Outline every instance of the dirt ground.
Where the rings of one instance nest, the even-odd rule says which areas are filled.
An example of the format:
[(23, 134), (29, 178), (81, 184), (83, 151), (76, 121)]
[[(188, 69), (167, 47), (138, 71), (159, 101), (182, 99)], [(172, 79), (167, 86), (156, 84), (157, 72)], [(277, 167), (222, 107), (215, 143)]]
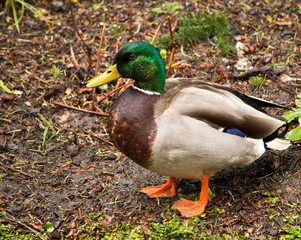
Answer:
[[(249, 166), (239, 169), (226, 169), (209, 180), (212, 199), (208, 205), (205, 214), (197, 218), (199, 228), (194, 235), (160, 235), (154, 229), (154, 223), (159, 223), (162, 228), (166, 227), (168, 221), (179, 214), (168, 209), (180, 196), (196, 199), (200, 190), (200, 181), (181, 179), (178, 196), (171, 199), (150, 199), (144, 195), (136, 195), (139, 188), (162, 183), (166, 178), (144, 169), (122, 155), (111, 143), (106, 130), (106, 117), (57, 106), (55, 102), (91, 111), (91, 90), (85, 88), (86, 81), (94, 76), (98, 50), (104, 18), (107, 24), (98, 72), (104, 71), (110, 64), (118, 48), (130, 40), (129, 31), (129, 1), (80, 1), (73, 4), (74, 19), (81, 36), (91, 50), (92, 67), (89, 66), (86, 48), (75, 31), (67, 1), (28, 1), (35, 7), (44, 9), (44, 18), (36, 18), (27, 9), (20, 23), (20, 34), (15, 27), (12, 11), (8, 7), (0, 29), (0, 79), (8, 89), (15, 90), (15, 94), (9, 94), (0, 89), (0, 239), (19, 239), (27, 234), (33, 234), (38, 239), (99, 239), (103, 237), (114, 239), (185, 239), (189, 238), (234, 239), (297, 239), (298, 231), (290, 233), (284, 229), (294, 229), (301, 224), (301, 141), (294, 142), (291, 148), (283, 152), (267, 151), (265, 155)], [(161, 13), (151, 10), (160, 7), (165, 1), (134, 1), (133, 8), (132, 40), (151, 40), (159, 24), (163, 24), (159, 34), (169, 33), (165, 18), (170, 13), (173, 24), (183, 12), (226, 11), (231, 26), (230, 40), (234, 47), (238, 40), (244, 44), (244, 54), (258, 71), (251, 71), (246, 74), (236, 71), (237, 55), (221, 57), (218, 49), (212, 42), (215, 38), (201, 40), (197, 44), (184, 46), (185, 57), (178, 46), (173, 62), (183, 61), (180, 68), (171, 70), (172, 77), (199, 77), (207, 81), (228, 85), (244, 93), (278, 103), (291, 108), (301, 88), (301, 23), (301, 6), (298, 0), (284, 1), (206, 1), (177, 1), (184, 8), (178, 13), (174, 12)], [(118, 95), (118, 91), (101, 101), (101, 97), (116, 88), (116, 83), (103, 90), (97, 89), (97, 105), (103, 112), (107, 112), (111, 104)], [(261, 73), (265, 80), (259, 88), (248, 79)], [(135, 226), (139, 226), (140, 238), (128, 235)], [(127, 226), (127, 233), (116, 236), (119, 226)], [(284, 109), (272, 109), (272, 114), (279, 115), (286, 113)], [(118, 80), (117, 86), (121, 86), (129, 80)], [(4, 4), (2, 0), (0, 12), (4, 11)], [(16, 4), (17, 12), (21, 11), (20, 5)], [(47, 222), (51, 223), (52, 231), (47, 226)], [(151, 230), (155, 235), (145, 234)], [(168, 47), (167, 56), (172, 51)], [(182, 223), (187, 220), (178, 218)]]

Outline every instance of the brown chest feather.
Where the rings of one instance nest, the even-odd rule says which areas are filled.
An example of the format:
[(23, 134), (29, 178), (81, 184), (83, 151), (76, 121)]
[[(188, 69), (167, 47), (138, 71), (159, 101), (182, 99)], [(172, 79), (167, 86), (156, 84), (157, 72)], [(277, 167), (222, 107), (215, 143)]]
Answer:
[(112, 140), (117, 148), (128, 157), (143, 167), (147, 168), (151, 154), (151, 147), (157, 132), (156, 125), (154, 118), (154, 107), (159, 97), (158, 95), (150, 95), (142, 92), (131, 87), (129, 87), (114, 103), (111, 110), (109, 120), (109, 133)]

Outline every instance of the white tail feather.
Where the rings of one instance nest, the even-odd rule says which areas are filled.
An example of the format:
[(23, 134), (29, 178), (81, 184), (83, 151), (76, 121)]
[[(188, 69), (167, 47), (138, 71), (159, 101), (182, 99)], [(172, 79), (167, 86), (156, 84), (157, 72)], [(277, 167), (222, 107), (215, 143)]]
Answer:
[(269, 142), (266, 142), (266, 144), (268, 148), (281, 151), (286, 149), (290, 146), (291, 146), (290, 140), (286, 139), (276, 138), (275, 139)]

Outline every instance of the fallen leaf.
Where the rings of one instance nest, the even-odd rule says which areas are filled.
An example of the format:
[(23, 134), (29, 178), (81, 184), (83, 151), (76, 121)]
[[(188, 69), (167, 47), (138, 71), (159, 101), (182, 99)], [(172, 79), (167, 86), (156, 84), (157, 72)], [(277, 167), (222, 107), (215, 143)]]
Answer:
[(65, 93), (68, 97), (72, 92), (72, 89), (71, 88), (67, 88), (65, 92)]

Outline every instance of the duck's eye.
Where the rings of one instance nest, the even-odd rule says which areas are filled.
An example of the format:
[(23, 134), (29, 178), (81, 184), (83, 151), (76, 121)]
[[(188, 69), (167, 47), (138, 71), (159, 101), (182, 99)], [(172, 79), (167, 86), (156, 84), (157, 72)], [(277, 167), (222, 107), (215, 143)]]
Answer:
[(130, 60), (133, 60), (137, 58), (137, 55), (135, 54), (130, 54), (129, 57)]

